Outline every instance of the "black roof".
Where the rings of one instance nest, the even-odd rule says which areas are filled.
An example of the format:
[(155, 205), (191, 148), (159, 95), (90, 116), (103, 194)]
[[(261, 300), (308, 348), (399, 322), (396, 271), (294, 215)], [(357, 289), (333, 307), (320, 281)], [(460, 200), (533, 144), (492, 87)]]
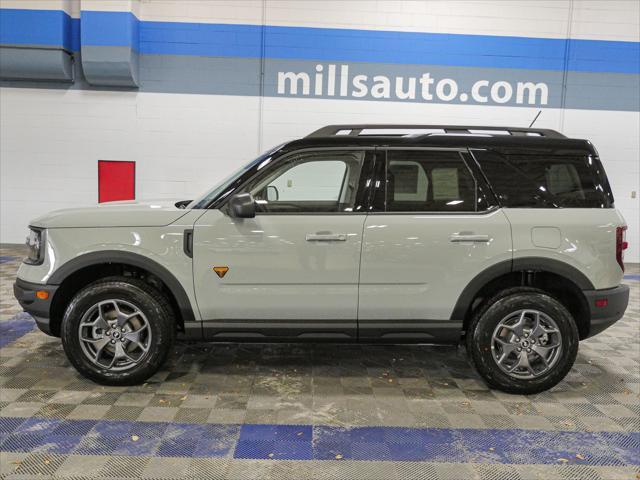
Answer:
[(577, 151), (596, 154), (592, 144), (587, 140), (568, 138), (554, 130), (529, 128), (443, 125), (331, 125), (320, 129), (301, 139), (290, 142), (285, 146), (285, 150), (315, 147), (381, 146), (402, 147), (487, 148), (505, 150), (518, 150), (527, 149), (547, 152), (552, 151), (569, 153)]

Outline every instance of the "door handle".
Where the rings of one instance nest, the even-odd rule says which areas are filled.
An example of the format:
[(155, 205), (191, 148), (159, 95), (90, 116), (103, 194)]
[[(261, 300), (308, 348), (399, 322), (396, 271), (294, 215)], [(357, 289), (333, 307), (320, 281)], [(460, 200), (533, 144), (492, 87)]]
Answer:
[(490, 241), (490, 235), (461, 234), (452, 234), (449, 238), (451, 242), (457, 243), (458, 242), (469, 242), (482, 243), (486, 243)]
[(317, 233), (315, 234), (306, 234), (306, 241), (347, 241), (347, 234), (331, 234)]

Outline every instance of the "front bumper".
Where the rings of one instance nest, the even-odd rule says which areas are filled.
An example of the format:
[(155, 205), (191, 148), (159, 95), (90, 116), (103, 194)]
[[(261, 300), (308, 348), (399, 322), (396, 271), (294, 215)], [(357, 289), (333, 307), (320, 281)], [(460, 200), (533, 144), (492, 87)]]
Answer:
[[(18, 278), (14, 284), (14, 295), (23, 309), (34, 318), (39, 329), (49, 335), (53, 335), (50, 326), (50, 312), (52, 300), (58, 287), (54, 285), (46, 285), (28, 282)], [(40, 290), (45, 290), (50, 294), (46, 300), (41, 299), (36, 296), (36, 292)]]
[[(622, 318), (627, 307), (628, 303), (630, 290), (628, 285), (620, 285), (610, 289), (583, 291), (590, 308), (591, 316), (591, 321), (589, 333), (586, 338), (591, 337), (603, 331)], [(596, 302), (607, 303), (603, 306), (596, 306)]]

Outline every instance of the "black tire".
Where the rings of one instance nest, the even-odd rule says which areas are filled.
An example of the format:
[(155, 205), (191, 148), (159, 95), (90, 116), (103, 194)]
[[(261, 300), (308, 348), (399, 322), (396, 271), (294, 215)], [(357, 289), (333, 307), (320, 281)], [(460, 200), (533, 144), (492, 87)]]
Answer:
[[(466, 345), (467, 351), (478, 372), (490, 386), (508, 393), (519, 394), (534, 394), (550, 389), (561, 381), (571, 369), (577, 356), (579, 337), (577, 326), (572, 316), (560, 302), (543, 291), (538, 289), (522, 287), (503, 291), (485, 303), (473, 318), (466, 336)], [(557, 360), (550, 370), (538, 377), (526, 379), (516, 378), (506, 373), (498, 366), (491, 348), (493, 333), (500, 321), (510, 314), (523, 309), (531, 309), (539, 311), (549, 316), (555, 321), (561, 336), (562, 348)]]
[[(175, 338), (175, 320), (173, 311), (167, 299), (157, 290), (141, 280), (125, 277), (109, 277), (90, 284), (75, 295), (66, 309), (61, 326), (61, 337), (64, 350), (69, 360), (82, 375), (100, 384), (109, 385), (135, 385), (143, 382), (159, 370), (170, 352)], [(139, 357), (139, 363), (121, 371), (111, 371), (92, 362), (83, 351), (78, 333), (80, 324), (84, 315), (99, 302), (116, 298), (133, 304), (147, 317), (151, 335), (147, 352)]]

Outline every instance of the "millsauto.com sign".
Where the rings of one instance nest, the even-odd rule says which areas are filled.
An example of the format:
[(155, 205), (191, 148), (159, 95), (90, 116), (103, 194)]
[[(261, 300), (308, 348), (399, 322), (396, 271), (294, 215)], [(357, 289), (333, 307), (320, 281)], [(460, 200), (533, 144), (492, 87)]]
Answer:
[(316, 64), (311, 69), (277, 72), (277, 95), (312, 97), (425, 102), (446, 103), (509, 104), (535, 106), (548, 106), (550, 97), (549, 86), (547, 82), (492, 78), (479, 78), (473, 79), (468, 76), (480, 73), (449, 68), (449, 74), (458, 72), (458, 78), (441, 75), (445, 72), (427, 71), (417, 66), (415, 72), (407, 72), (407, 67), (399, 68), (395, 65), (391, 68), (397, 72), (382, 72), (381, 65), (353, 67), (347, 64)]

